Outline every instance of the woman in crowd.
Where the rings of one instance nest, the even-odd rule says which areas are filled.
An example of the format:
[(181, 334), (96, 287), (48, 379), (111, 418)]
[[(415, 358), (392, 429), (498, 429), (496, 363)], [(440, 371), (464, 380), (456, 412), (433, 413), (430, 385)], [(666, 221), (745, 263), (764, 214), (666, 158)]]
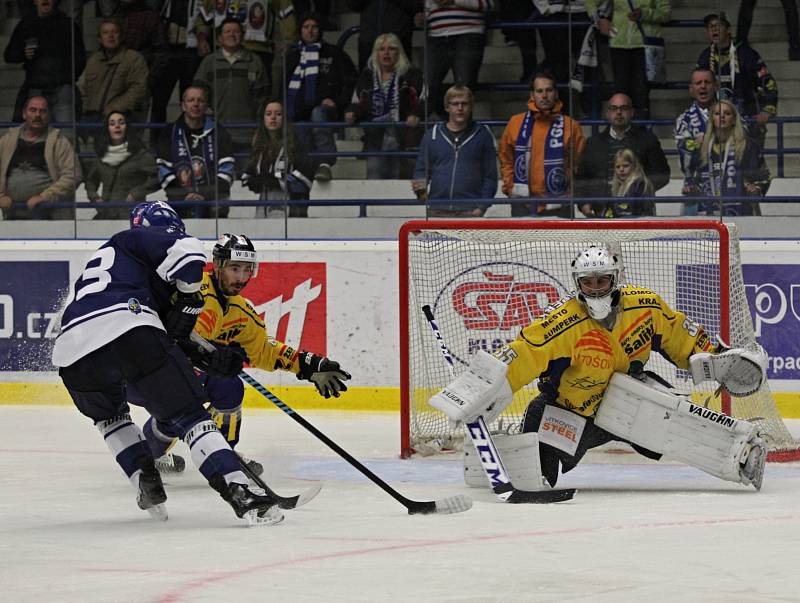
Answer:
[[(301, 138), (296, 136), (293, 125), (284, 121), (284, 107), (282, 101), (275, 99), (267, 99), (262, 105), (258, 113), (261, 117), (253, 142), (253, 148), (242, 178), (243, 185), (258, 194), (260, 200), (279, 202), (309, 198), (313, 178), (318, 162), (308, 156), (309, 149), (302, 147)], [(275, 203), (257, 208), (256, 216), (277, 217), (285, 216), (284, 203)], [(307, 217), (308, 206), (292, 205), (289, 209), (289, 217)]]
[[(113, 111), (106, 116), (103, 127), (98, 134), (95, 145), (96, 157), (90, 166), (85, 182), (85, 186), (88, 199), (97, 205), (97, 213), (94, 219), (128, 219), (133, 206), (145, 200), (148, 194), (160, 190), (155, 159), (147, 150), (141, 140), (128, 126), (128, 119), (124, 113)], [(106, 202), (126, 202), (129, 206), (121, 207), (103, 207)]]
[[(365, 127), (363, 151), (404, 151), (418, 146), (423, 133), (419, 123), (424, 110), (423, 103), (426, 94), (422, 71), (411, 65), (398, 37), (392, 33), (385, 33), (376, 38), (367, 66), (360, 74), (354, 91), (352, 103), (345, 111), (345, 121), (350, 125), (360, 122), (381, 122), (395, 125), (384, 127)], [(367, 178), (372, 179), (405, 179), (410, 178), (414, 160), (383, 155), (367, 157)]]
[[(719, 101), (711, 107), (708, 129), (701, 146), (693, 161), (695, 185), (701, 196), (719, 199), (726, 197), (763, 197), (769, 186), (770, 173), (761, 159), (761, 151), (757, 144), (746, 135), (735, 105), (728, 101)], [(733, 201), (723, 203), (723, 215), (738, 216), (760, 215), (759, 205), (755, 202)], [(700, 201), (700, 211), (707, 214), (718, 214), (720, 210), (719, 201)]]

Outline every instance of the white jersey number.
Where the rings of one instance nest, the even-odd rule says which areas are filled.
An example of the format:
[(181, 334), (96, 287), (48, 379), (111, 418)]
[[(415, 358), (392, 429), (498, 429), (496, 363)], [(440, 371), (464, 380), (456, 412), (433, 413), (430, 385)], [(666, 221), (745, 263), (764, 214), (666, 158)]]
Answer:
[(99, 259), (99, 263), (95, 266), (87, 267), (84, 271), (79, 281), (76, 285), (76, 301), (89, 294), (102, 291), (108, 286), (111, 281), (111, 277), (109, 270), (113, 265), (115, 258), (115, 251), (113, 247), (106, 247), (98, 250), (91, 258), (88, 263), (92, 263), (94, 260)]

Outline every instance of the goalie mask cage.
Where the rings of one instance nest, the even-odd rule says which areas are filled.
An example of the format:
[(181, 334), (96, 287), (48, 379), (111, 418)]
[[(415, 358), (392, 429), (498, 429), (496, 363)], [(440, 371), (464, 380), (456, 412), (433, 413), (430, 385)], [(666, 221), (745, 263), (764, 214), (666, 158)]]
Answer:
[[(712, 220), (463, 220), (443, 221), (412, 221), (402, 225), (400, 237), (401, 456), (406, 457), (417, 451), (432, 452), (445, 448), (460, 449), (464, 433), (450, 429), (446, 416), (429, 405), (427, 400), (452, 379), (443, 355), (421, 308), (429, 304), (456, 365), (457, 374), (466, 368), (477, 349), (493, 350), (515, 339), (521, 329), (540, 316), (548, 305), (574, 290), (568, 266), (579, 251), (591, 244), (606, 244), (621, 254), (623, 271), (621, 282), (651, 288), (671, 306), (704, 325), (712, 338), (718, 335), (733, 347), (755, 348), (756, 342), (743, 282), (737, 227)], [(694, 386), (690, 376), (653, 351), (645, 368), (655, 371), (682, 392), (690, 392), (694, 401), (738, 418), (755, 420), (768, 439), (771, 460), (800, 460), (800, 444), (792, 438), (779, 413), (767, 383), (753, 395), (744, 398), (714, 397), (715, 383)], [(538, 392), (534, 383), (515, 393), (513, 402), (490, 428), (511, 433), (518, 431), (526, 405)]]

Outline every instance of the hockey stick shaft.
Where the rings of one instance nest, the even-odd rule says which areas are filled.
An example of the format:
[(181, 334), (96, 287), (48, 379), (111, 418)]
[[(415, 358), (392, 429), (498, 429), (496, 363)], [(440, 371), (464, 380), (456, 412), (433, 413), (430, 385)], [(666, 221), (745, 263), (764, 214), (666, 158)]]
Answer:
[[(464, 508), (456, 510), (446, 510), (435, 501), (414, 501), (402, 495), (313, 425), (291, 408), (243, 369), (238, 376), (281, 410), (288, 415), (339, 455), (351, 465), (401, 504), (407, 508), (409, 514), (423, 514), (440, 512), (457, 512), (461, 510), (467, 510), (471, 505), (471, 501), (462, 497), (457, 501), (451, 500), (442, 502), (456, 506), (463, 504)], [(213, 351), (214, 346), (193, 331), (190, 339), (208, 351)]]
[[(519, 490), (515, 489), (507, 472), (502, 463), (499, 453), (482, 416), (479, 416), (475, 421), (466, 425), (467, 432), (476, 450), (479, 459), (492, 489), (501, 500), (511, 503), (542, 503), (557, 502), (571, 499), (575, 494), (575, 489), (531, 491)], [(436, 338), (443, 356), (448, 366), (451, 378), (455, 377), (454, 360), (447, 346), (431, 309), (429, 305), (423, 305), (422, 310)]]

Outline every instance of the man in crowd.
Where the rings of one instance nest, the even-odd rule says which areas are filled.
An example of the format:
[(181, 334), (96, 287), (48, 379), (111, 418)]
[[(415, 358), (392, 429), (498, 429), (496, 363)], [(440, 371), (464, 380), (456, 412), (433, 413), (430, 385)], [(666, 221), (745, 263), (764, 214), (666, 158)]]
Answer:
[[(263, 63), (259, 57), (241, 45), (244, 31), (241, 22), (234, 18), (227, 18), (218, 26), (218, 46), (215, 52), (206, 56), (201, 63), (195, 76), (196, 81), (202, 82), (210, 89), (215, 118), (218, 123), (254, 123), (257, 119), (257, 110), (267, 95), (270, 87), (269, 76)], [(233, 128), (230, 132), (235, 152), (244, 153), (245, 157), (237, 164), (242, 166), (251, 147), (253, 132), (252, 128)]]
[[(357, 76), (355, 67), (347, 54), (336, 46), (321, 39), (321, 18), (313, 13), (308, 13), (299, 18), (300, 44), (287, 55), (286, 81), (287, 99), (286, 111), (290, 120), (321, 122), (342, 120), (344, 110), (350, 101)], [(333, 130), (324, 126), (312, 129), (314, 148), (321, 153), (336, 153)], [(331, 166), (335, 165), (336, 157), (332, 155), (323, 159), (315, 175), (315, 180), (328, 181), (332, 178)], [(308, 130), (304, 129), (300, 134), (308, 137)]]
[(555, 199), (567, 197), (572, 183), (572, 178), (585, 144), (579, 123), (562, 113), (563, 106), (558, 97), (554, 77), (546, 72), (538, 72), (532, 79), (527, 111), (511, 117), (501, 137), (498, 148), (501, 170), (503, 192), (509, 197), (533, 197), (541, 200), (537, 203), (515, 203), (512, 207), (512, 216), (569, 216), (571, 208), (567, 203), (547, 203), (548, 198)]
[[(624, 148), (631, 149), (641, 164), (646, 175), (652, 184), (654, 190), (659, 190), (669, 183), (670, 169), (658, 138), (651, 132), (640, 126), (632, 125), (634, 110), (630, 97), (622, 93), (616, 93), (609, 99), (606, 115), (610, 126), (604, 131), (590, 137), (587, 142), (586, 148), (580, 159), (575, 189), (576, 197), (610, 197), (615, 157), (618, 151)], [(634, 205), (634, 215), (655, 215), (655, 208), (653, 202), (641, 202)], [(580, 206), (581, 212), (588, 216), (595, 215), (591, 204), (585, 203)]]
[(213, 118), (207, 115), (208, 105), (208, 88), (200, 82), (196, 82), (185, 90), (181, 102), (182, 115), (172, 124), (166, 126), (159, 137), (157, 156), (160, 182), (170, 201), (194, 201), (196, 205), (182, 207), (177, 210), (182, 217), (227, 217), (229, 208), (219, 206), (215, 201), (229, 198), (230, 189), (235, 177), (235, 171), (232, 142), (229, 134), (217, 124)]
[(450, 204), (439, 203), (430, 205), (428, 214), (432, 216), (467, 217), (482, 216), (489, 206), (486, 202), (471, 203), (467, 199), (483, 200), (492, 198), (496, 195), (498, 177), (495, 139), (487, 126), (472, 121), (474, 98), (471, 90), (465, 86), (457, 84), (447, 90), (444, 101), (448, 116), (448, 122), (435, 125), (425, 133), (417, 158), (411, 187), (420, 199), (439, 200), (451, 200)]
[[(50, 112), (47, 99), (42, 96), (35, 96), (28, 99), (23, 108), (24, 123), (19, 127), (9, 129), (0, 139), (0, 208), (5, 219), (71, 219), (74, 215), (74, 193), (82, 178), (81, 171), (73, 145), (59, 129), (50, 128)], [(70, 205), (44, 208), (40, 204), (53, 202)]]
[(74, 83), (83, 71), (86, 61), (81, 29), (55, 7), (55, 0), (33, 0), (36, 10), (35, 15), (24, 17), (15, 27), (4, 53), (5, 62), (11, 64), (22, 63), (25, 71), (25, 79), (18, 93), (12, 118), (16, 122), (22, 121), (22, 107), (30, 96), (43, 96), (47, 99), (53, 118), (60, 124), (74, 121), (75, 97)]
[(724, 12), (707, 14), (704, 20), (710, 45), (700, 54), (696, 66), (710, 69), (717, 77), (719, 84), (719, 100), (732, 100), (747, 124), (749, 134), (763, 150), (766, 134), (766, 123), (777, 114), (778, 96), (778, 88), (775, 80), (758, 52), (748, 45), (738, 47), (732, 43), (731, 26)]
[[(708, 121), (710, 107), (715, 103), (719, 86), (715, 74), (707, 68), (695, 68), (690, 75), (689, 94), (693, 100), (691, 106), (676, 119), (673, 134), (678, 152), (680, 167), (684, 175), (682, 190), (682, 195), (694, 195), (699, 192), (692, 178), (692, 159), (699, 150), (702, 144)], [(697, 215), (697, 203), (683, 203), (683, 215)]]
[(134, 121), (145, 121), (147, 114), (147, 106), (148, 90), (147, 86), (148, 74), (147, 62), (139, 52), (125, 48), (121, 44), (121, 27), (117, 19), (103, 19), (98, 26), (100, 49), (91, 56), (82, 75), (78, 81), (78, 87), (82, 95), (83, 103), (83, 122), (100, 122), (111, 110), (126, 114)]

